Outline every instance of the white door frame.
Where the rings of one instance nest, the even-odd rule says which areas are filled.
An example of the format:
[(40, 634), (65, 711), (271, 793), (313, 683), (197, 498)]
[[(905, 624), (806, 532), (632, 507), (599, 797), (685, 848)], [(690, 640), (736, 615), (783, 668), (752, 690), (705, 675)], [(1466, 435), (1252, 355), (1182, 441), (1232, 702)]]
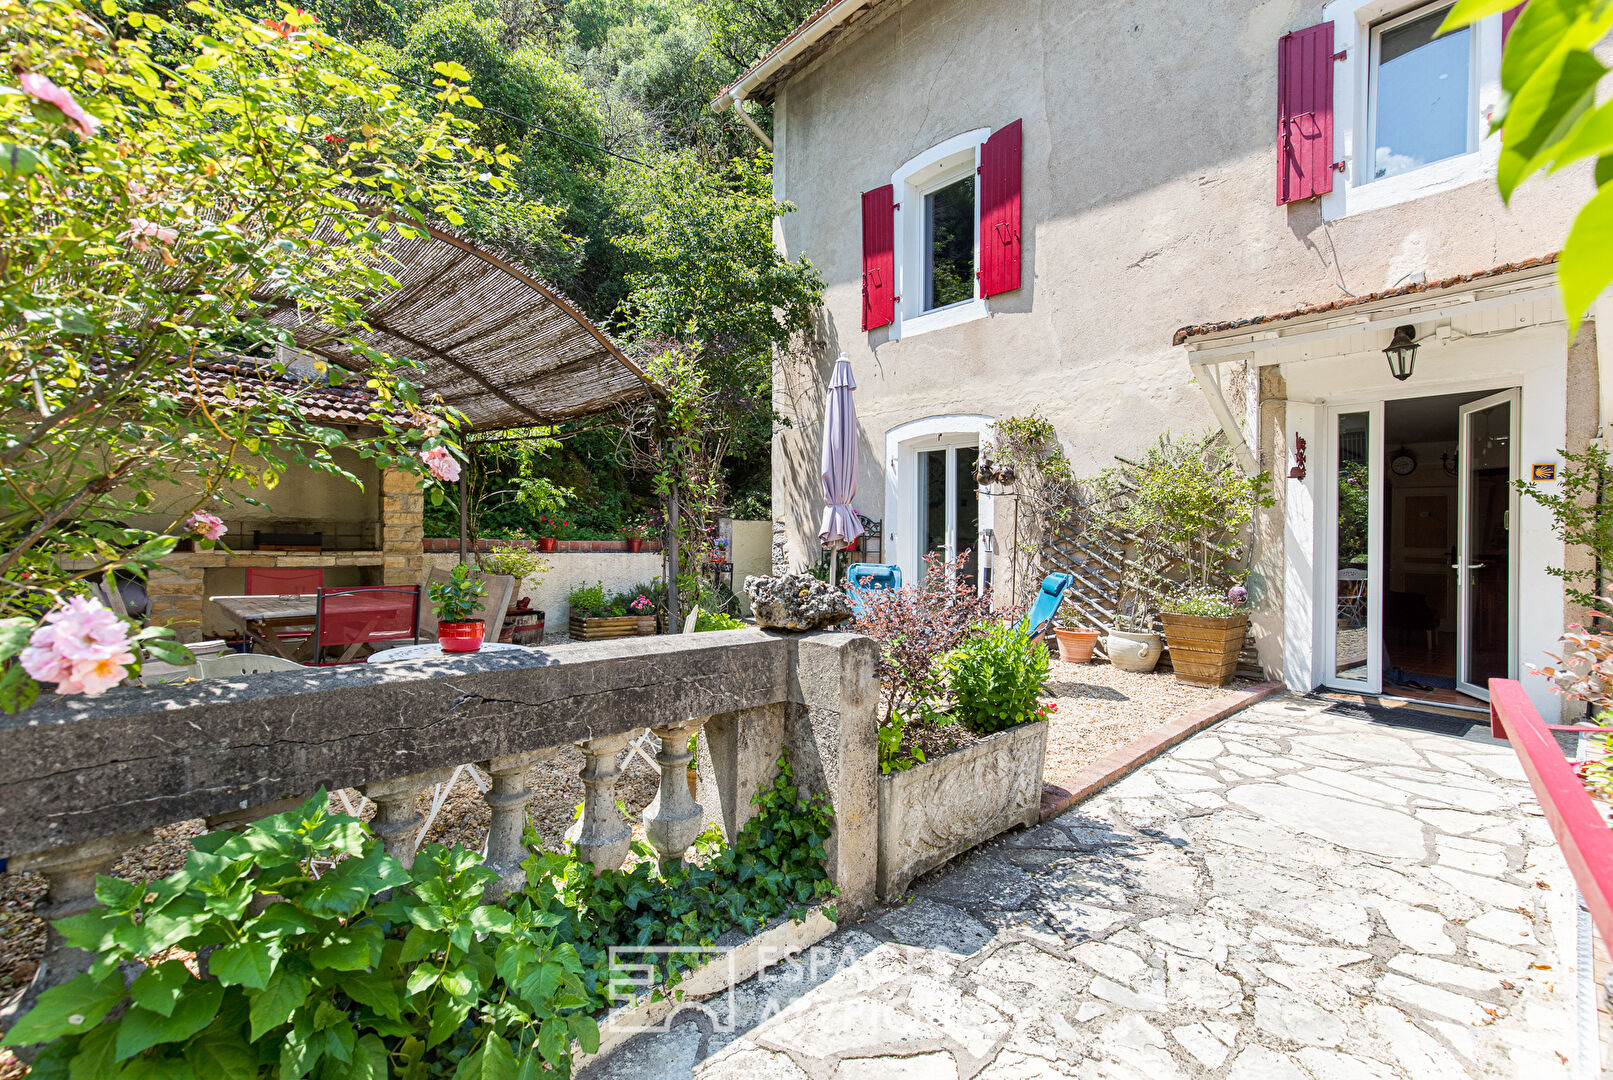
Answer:
[[(1334, 689), (1372, 694), (1382, 693), (1382, 598), (1384, 569), (1382, 488), (1384, 400), (1330, 406), (1326, 408), (1324, 467), (1324, 503), (1322, 521), (1325, 607), (1321, 610), (1325, 619), (1324, 635), (1326, 653), (1322, 667), (1323, 684)], [(1368, 548), (1366, 680), (1340, 679), (1337, 674), (1338, 646), (1338, 420), (1343, 414), (1368, 413)]]
[[(885, 441), (886, 483), (884, 524), (888, 556), (901, 570), (904, 581), (917, 581), (923, 573), (922, 538), (919, 532), (921, 517), (922, 478), (918, 476), (919, 451), (977, 444), (982, 450), (994, 441), (996, 421), (990, 416), (961, 414), (926, 417), (900, 425), (887, 431)], [(983, 533), (992, 523), (992, 497), (983, 491), (979, 500), (979, 527)], [(974, 568), (977, 576), (981, 570), (978, 544)]]
[(1468, 570), (1471, 565), (1469, 517), (1471, 506), (1471, 479), (1468, 465), (1460, 463), (1471, 461), (1469, 443), (1471, 415), (1503, 403), (1509, 404), (1508, 504), (1507, 515), (1508, 574), (1507, 591), (1507, 678), (1515, 678), (1518, 652), (1520, 497), (1515, 484), (1521, 473), (1521, 395), (1518, 388), (1511, 388), (1459, 406), (1458, 466), (1458, 561), (1458, 613), (1456, 671), (1457, 690), (1484, 701), (1489, 701), (1488, 688), (1469, 681), (1467, 667), (1472, 588)]

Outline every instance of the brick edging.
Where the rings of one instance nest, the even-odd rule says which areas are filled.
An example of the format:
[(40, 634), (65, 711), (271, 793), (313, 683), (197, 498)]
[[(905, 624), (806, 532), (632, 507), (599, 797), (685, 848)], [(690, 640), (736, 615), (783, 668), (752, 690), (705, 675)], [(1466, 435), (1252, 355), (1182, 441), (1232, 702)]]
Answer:
[(1040, 807), (1040, 820), (1044, 822), (1097, 793), (1196, 733), (1283, 689), (1283, 683), (1267, 682), (1248, 689), (1225, 695), (1177, 717), (1149, 733), (1115, 750), (1072, 776), (1054, 781), (1044, 781)]
[[(568, 553), (627, 553), (627, 543), (621, 540), (559, 540), (556, 546), (556, 551), (543, 554)], [(457, 553), (459, 545), (458, 538), (427, 537), (422, 540), (422, 549), (426, 554)], [(479, 552), (491, 552), (495, 543), (522, 547), (528, 550), (534, 550), (538, 547), (535, 541), (497, 541), (479, 540), (474, 549)], [(642, 553), (660, 553), (661, 541), (645, 541)]]

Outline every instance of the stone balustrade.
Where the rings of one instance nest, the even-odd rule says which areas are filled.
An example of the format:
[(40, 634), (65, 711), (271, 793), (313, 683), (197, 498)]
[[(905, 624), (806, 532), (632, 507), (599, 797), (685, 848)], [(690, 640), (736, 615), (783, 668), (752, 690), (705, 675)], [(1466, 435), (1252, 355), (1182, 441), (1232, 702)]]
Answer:
[[(877, 732), (873, 641), (846, 633), (786, 634), (742, 630), (629, 639), (443, 659), (271, 673), (149, 688), (119, 688), (97, 699), (50, 697), (16, 717), (0, 717), (0, 849), (12, 868), (47, 875), (46, 919), (64, 918), (93, 904), (94, 879), (158, 826), (201, 817), (212, 828), (235, 828), (287, 808), (316, 790), (357, 789), (377, 805), (371, 829), (400, 861), (411, 863), (422, 820), (415, 803), (421, 790), (446, 780), (457, 765), (474, 761), (492, 780), (484, 795), (491, 812), (485, 860), (500, 875), (492, 894), (520, 886), (529, 766), (575, 744), (583, 753), (584, 808), (568, 837), (597, 869), (621, 867), (632, 834), (613, 793), (622, 749), (646, 727), (659, 737), (660, 790), (644, 815), (645, 833), (663, 866), (677, 865), (707, 820), (718, 822), (730, 839), (748, 818), (751, 796), (771, 780), (782, 745), (804, 793), (827, 792), (835, 815), (828, 864), (846, 914), (873, 901), (877, 818)], [(90, 959), (52, 934), (39, 974), (20, 1006), (86, 967)], [(703, 728), (699, 796), (713, 805), (709, 813), (688, 792), (689, 737)]]

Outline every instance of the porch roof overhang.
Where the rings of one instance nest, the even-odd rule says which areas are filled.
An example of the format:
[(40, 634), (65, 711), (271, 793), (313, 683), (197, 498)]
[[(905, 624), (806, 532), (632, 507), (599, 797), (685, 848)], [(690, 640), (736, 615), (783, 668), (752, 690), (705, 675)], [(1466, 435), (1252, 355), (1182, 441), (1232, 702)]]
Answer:
[[(359, 298), (364, 328), (353, 335), (369, 347), (415, 363), (408, 377), (426, 403), (460, 411), (473, 432), (483, 432), (556, 425), (643, 402), (662, 390), (560, 291), (496, 252), (437, 227), (407, 222), (414, 236), (392, 231), (384, 246), (384, 268), (399, 285)], [(328, 326), (305, 321), (294, 305), (271, 302), (269, 321), (290, 331), (302, 351), (357, 373), (370, 367), (364, 356), (332, 338)]]
[(1194, 367), (1251, 358), (1261, 365), (1287, 359), (1274, 351), (1297, 341), (1311, 342), (1386, 329), (1402, 324), (1438, 319), (1536, 300), (1555, 294), (1555, 253), (1484, 270), (1300, 307), (1271, 314), (1182, 327), (1173, 334), (1173, 344), (1185, 346)]
[(1185, 347), (1192, 373), (1239, 463), (1251, 477), (1261, 470), (1225, 397), (1220, 365), (1246, 361), (1258, 367), (1304, 359), (1326, 351), (1327, 341), (1369, 333), (1390, 332), (1398, 325), (1434, 321), (1556, 297), (1555, 252), (1551, 254), (1430, 282), (1421, 282), (1259, 316), (1182, 327), (1173, 334), (1173, 344)]

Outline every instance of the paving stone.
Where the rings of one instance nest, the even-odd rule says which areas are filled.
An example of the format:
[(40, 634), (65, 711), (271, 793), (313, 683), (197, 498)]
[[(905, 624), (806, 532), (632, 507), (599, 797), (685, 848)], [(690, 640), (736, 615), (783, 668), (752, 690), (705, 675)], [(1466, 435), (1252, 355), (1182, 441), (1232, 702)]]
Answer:
[(1218, 790), (1223, 786), (1219, 781), (1197, 770), (1190, 771), (1180, 768), (1161, 768), (1154, 770), (1154, 776), (1167, 786), (1186, 791), (1213, 791)]
[(620, 1080), (658, 1080), (669, 1072), (689, 1072), (696, 1063), (703, 1033), (695, 1022), (689, 1021), (674, 1024), (667, 1032), (656, 1033), (651, 1037), (641, 1036), (631, 1040), (610, 1056), (611, 1076)]
[(1426, 857), (1427, 851), (1421, 831), (1408, 815), (1335, 797), (1322, 795), (1277, 785), (1252, 785), (1232, 790), (1228, 799), (1236, 805), (1276, 822), (1347, 849), (1397, 859), (1419, 861)]
[(1415, 811), (1415, 817), (1448, 834), (1465, 835), (1496, 824), (1493, 817), (1483, 814), (1469, 813), (1465, 811), (1430, 808), (1420, 808)]
[(1415, 797), (1420, 805), (1454, 809), (1483, 814), (1495, 812), (1509, 805), (1509, 800), (1493, 791), (1460, 786), (1455, 782), (1460, 778), (1450, 778), (1447, 782), (1435, 783), (1426, 780), (1414, 781), (1380, 773), (1375, 778), (1388, 785), (1402, 789)]
[(1301, 1064), (1314, 1080), (1397, 1080), (1394, 1071), (1387, 1065), (1367, 1059), (1331, 1050), (1308, 1047), (1299, 1051), (1296, 1055)]
[(1468, 932), (1511, 946), (1529, 946), (1534, 944), (1533, 924), (1530, 920), (1513, 911), (1492, 910), (1467, 921), (1465, 927)]
[(1262, 987), (1256, 990), (1255, 1025), (1274, 1038), (1312, 1046), (1331, 1047), (1339, 1045), (1345, 1037), (1345, 1025), (1336, 1015), (1290, 991), (1269, 987)]
[(1207, 1070), (1217, 1069), (1228, 1057), (1229, 1049), (1212, 1033), (1201, 1022), (1172, 1028), (1171, 1035), (1195, 1061)]
[(1119, 912), (1086, 904), (1068, 903), (1049, 903), (1044, 910), (1046, 919), (1067, 941), (1078, 942), (1101, 937), (1109, 930), (1122, 924), (1126, 917)]
[(1219, 845), (1230, 845), (1237, 848), (1273, 855), (1294, 855), (1302, 849), (1304, 841), (1287, 828), (1240, 813), (1222, 812), (1205, 816), (1190, 823), (1190, 830), (1197, 845), (1206, 849)]
[(977, 856), (943, 873), (929, 875), (915, 890), (920, 896), (970, 907), (989, 907), (1005, 909), (1016, 909), (1022, 907), (1035, 888), (1035, 879), (1020, 868), (993, 858)]
[(1054, 1060), (1012, 1051), (1004, 1051), (984, 1070), (976, 1075), (975, 1080), (1062, 1080), (1078, 1076), (1073, 1064), (1068, 1065)]
[(1239, 1053), (1226, 1075), (1226, 1080), (1311, 1080), (1302, 1069), (1293, 1056), (1275, 1051), (1259, 1045), (1250, 1045)]
[(753, 1037), (764, 1048), (790, 1053), (795, 1058), (818, 1059), (888, 1053), (920, 1052), (946, 1043), (946, 1030), (874, 998), (860, 996), (847, 999), (814, 1002), (808, 1010), (793, 1009), (760, 1028)]
[(1495, 972), (1504, 977), (1515, 977), (1528, 975), (1536, 958), (1529, 952), (1486, 940), (1476, 934), (1470, 934), (1466, 941), (1466, 950), (1474, 962), (1486, 970)]
[(1329, 1010), (1341, 1010), (1349, 1004), (1351, 988), (1360, 992), (1369, 984), (1369, 977), (1364, 974), (1346, 973), (1333, 969), (1308, 969), (1273, 963), (1262, 963), (1255, 966), (1260, 975)]
[(1402, 954), (1389, 961), (1388, 968), (1424, 982), (1436, 985), (1460, 988), (1471, 991), (1494, 991), (1500, 989), (1501, 975), (1424, 956)]
[(1075, 1022), (1086, 1023), (1098, 1017), (1109, 1014), (1110, 1010), (1106, 1005), (1096, 1002), (1089, 1001), (1082, 1004), (1076, 1011), (1074, 1015)]
[(1223, 1011), (1237, 1004), (1243, 997), (1243, 985), (1234, 977), (1226, 974), (1207, 961), (1171, 953), (1166, 958), (1166, 985), (1169, 999), (1173, 1005), (1185, 1006), (1204, 1011)]
[(1062, 1012), (1087, 989), (1090, 978), (1085, 969), (1073, 961), (1057, 958), (1031, 945), (1015, 943), (998, 949), (971, 970), (967, 977), (973, 984), (988, 987), (1016, 1011)]
[(1482, 1007), (1471, 998), (1409, 979), (1397, 974), (1387, 974), (1378, 981), (1376, 988), (1377, 992), (1405, 1006), (1436, 1016), (1466, 1023), (1479, 1023), (1485, 1018)]
[(1176, 759), (1192, 761), (1211, 761), (1221, 756), (1223, 752), (1222, 740), (1215, 735), (1201, 735), (1180, 744), (1165, 755), (1165, 760)]
[(1134, 952), (1106, 943), (1088, 942), (1071, 949), (1070, 954), (1077, 960), (1110, 979), (1132, 987), (1145, 980), (1151, 969), (1147, 962)]
[(1370, 780), (1359, 774), (1339, 769), (1326, 767), (1313, 767), (1295, 776), (1285, 777), (1286, 782), (1300, 777), (1353, 796), (1384, 805), (1397, 808), (1406, 806), (1410, 797), (1405, 793), (1387, 785)]
[(1425, 762), (1408, 741), (1394, 736), (1367, 731), (1354, 731), (1347, 733), (1301, 736), (1291, 740), (1293, 751), (1311, 750), (1323, 752), (1331, 756), (1368, 764), (1404, 765), (1418, 767), (1424, 766)]
[(842, 1060), (836, 1075), (837, 1080), (957, 1080), (959, 1073), (958, 1066), (949, 1054), (941, 1052), (914, 1055), (910, 1057), (895, 1057), (883, 1056)]
[(880, 917), (876, 923), (887, 930), (897, 942), (945, 951), (962, 956), (971, 955), (992, 939), (992, 933), (984, 925), (964, 911), (950, 905), (936, 903), (923, 897), (916, 897), (909, 902)]
[(1180, 915), (1147, 920), (1140, 924), (1139, 931), (1167, 944), (1186, 955), (1209, 960), (1218, 966), (1225, 962), (1228, 946), (1241, 941), (1240, 937), (1218, 918), (1205, 915)]
[(1390, 934), (1405, 947), (1421, 953), (1454, 954), (1455, 947), (1446, 931), (1447, 923), (1440, 914), (1383, 897), (1369, 897), (1366, 902), (1376, 908), (1388, 926)]
[(1139, 992), (1100, 975), (1093, 978), (1088, 988), (1089, 993), (1122, 1009), (1143, 1012), (1156, 1012), (1165, 1010), (1166, 1004), (1164, 996), (1156, 993)]
[(1468, 1073), (1457, 1058), (1428, 1034), (1420, 1030), (1399, 1010), (1387, 1005), (1371, 1007), (1368, 1011), (1403, 1071), (1416, 1080), (1468, 1080)]
[(1435, 866), (1427, 869), (1428, 874), (1452, 886), (1451, 892), (1494, 908), (1511, 909), (1531, 906), (1534, 898), (1529, 890), (1521, 886), (1443, 866)]
[(988, 1060), (1012, 1029), (1011, 1019), (974, 995), (969, 995), (950, 983), (928, 978), (914, 980), (908, 992), (905, 1004), (908, 1011), (945, 1031), (972, 1057), (981, 1061)]
[[(694, 1069), (693, 1076), (698, 1080), (812, 1080), (785, 1054), (765, 1050), (746, 1040), (741, 1040), (730, 1045)], [(611, 1070), (608, 1075), (614, 1080), (619, 1080), (619, 1075), (615, 1070), (618, 1058), (614, 1056), (608, 1060)], [(672, 1063), (660, 1058), (663, 1069), (657, 1076), (674, 1075), (669, 1067)]]
[(1274, 952), (1286, 963), (1296, 967), (1308, 969), (1329, 968), (1340, 968), (1372, 958), (1372, 953), (1359, 950), (1307, 945), (1302, 945), (1280, 942), (1273, 945)]

